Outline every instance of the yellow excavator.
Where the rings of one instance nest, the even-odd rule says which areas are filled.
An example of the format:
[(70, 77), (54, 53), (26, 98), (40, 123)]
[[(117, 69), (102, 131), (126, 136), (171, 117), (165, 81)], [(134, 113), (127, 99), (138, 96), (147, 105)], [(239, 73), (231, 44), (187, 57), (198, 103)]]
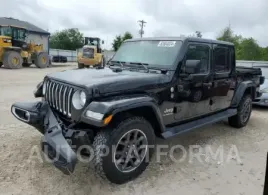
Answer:
[[(100, 38), (96, 37), (84, 37), (84, 45), (80, 52), (78, 52), (77, 58), (78, 64), (78, 68), (81, 69), (81, 68), (98, 67), (102, 68), (104, 67), (106, 62), (104, 57), (102, 48), (101, 47), (101, 42)], [(104, 44), (104, 41), (102, 41), (102, 44)]]
[(17, 26), (1, 25), (0, 28), (0, 68), (3, 64), (7, 69), (18, 69), (24, 67), (28, 67), (32, 64), (35, 64), (39, 68), (44, 68), (48, 67), (49, 63), (49, 57), (48, 53), (43, 50), (43, 45), (34, 43), (33, 42), (27, 43), (26, 39), (28, 32), (26, 28), (18, 27)]

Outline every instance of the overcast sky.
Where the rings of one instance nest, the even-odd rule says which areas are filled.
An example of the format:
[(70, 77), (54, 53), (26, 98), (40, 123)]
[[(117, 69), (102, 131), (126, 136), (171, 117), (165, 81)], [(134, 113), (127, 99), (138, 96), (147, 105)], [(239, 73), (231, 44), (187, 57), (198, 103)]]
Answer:
[(201, 31), (204, 38), (215, 38), (224, 27), (228, 26), (230, 20), (231, 26), (235, 33), (240, 34), (246, 37), (252, 37), (256, 39), (261, 46), (268, 46), (268, 0), (223, 0), (219, 1), (215, 0), (2, 0), (5, 5), (0, 7), (0, 16), (12, 17), (32, 23), (52, 33), (57, 30), (68, 28), (79, 28), (82, 33), (86, 36), (98, 36), (107, 42), (105, 46), (110, 48), (111, 43), (115, 35), (130, 31), (134, 36), (138, 36), (139, 25), (136, 21), (143, 19), (147, 22), (144, 36), (176, 36), (193, 34), (196, 30)]

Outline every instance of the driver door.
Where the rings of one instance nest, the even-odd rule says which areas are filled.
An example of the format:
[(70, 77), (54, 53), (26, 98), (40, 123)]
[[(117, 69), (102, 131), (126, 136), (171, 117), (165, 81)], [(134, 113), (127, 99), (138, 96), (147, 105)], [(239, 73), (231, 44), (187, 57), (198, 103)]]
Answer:
[(189, 43), (188, 47), (183, 64), (181, 70), (182, 74), (191, 75), (180, 79), (181, 80), (177, 87), (178, 91), (176, 95), (175, 109), (176, 111), (174, 116), (176, 122), (178, 122), (205, 115), (211, 112), (210, 105), (210, 94), (212, 85), (211, 66), (211, 59), (212, 53), (211, 44), (201, 43)]

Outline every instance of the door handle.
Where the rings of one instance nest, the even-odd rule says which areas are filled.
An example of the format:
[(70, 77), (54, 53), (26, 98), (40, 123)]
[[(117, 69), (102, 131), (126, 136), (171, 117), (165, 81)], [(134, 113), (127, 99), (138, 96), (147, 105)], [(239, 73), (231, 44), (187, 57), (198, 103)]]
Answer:
[(212, 82), (208, 82), (210, 83), (203, 83), (203, 86), (208, 87), (212, 87), (213, 83), (212, 85)]

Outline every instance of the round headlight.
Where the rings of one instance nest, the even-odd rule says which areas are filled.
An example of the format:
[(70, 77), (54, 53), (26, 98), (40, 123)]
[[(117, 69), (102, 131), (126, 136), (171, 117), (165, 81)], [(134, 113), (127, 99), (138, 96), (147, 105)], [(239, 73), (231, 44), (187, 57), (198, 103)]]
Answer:
[(43, 85), (42, 90), (42, 94), (45, 95), (47, 87), (47, 82), (44, 82)]
[(86, 93), (84, 92), (85, 91), (77, 90), (74, 94), (72, 98), (72, 103), (75, 109), (81, 109), (85, 106), (86, 100)]
[(85, 105), (86, 101), (86, 95), (84, 91), (81, 91), (80, 95), (80, 99), (83, 106)]

